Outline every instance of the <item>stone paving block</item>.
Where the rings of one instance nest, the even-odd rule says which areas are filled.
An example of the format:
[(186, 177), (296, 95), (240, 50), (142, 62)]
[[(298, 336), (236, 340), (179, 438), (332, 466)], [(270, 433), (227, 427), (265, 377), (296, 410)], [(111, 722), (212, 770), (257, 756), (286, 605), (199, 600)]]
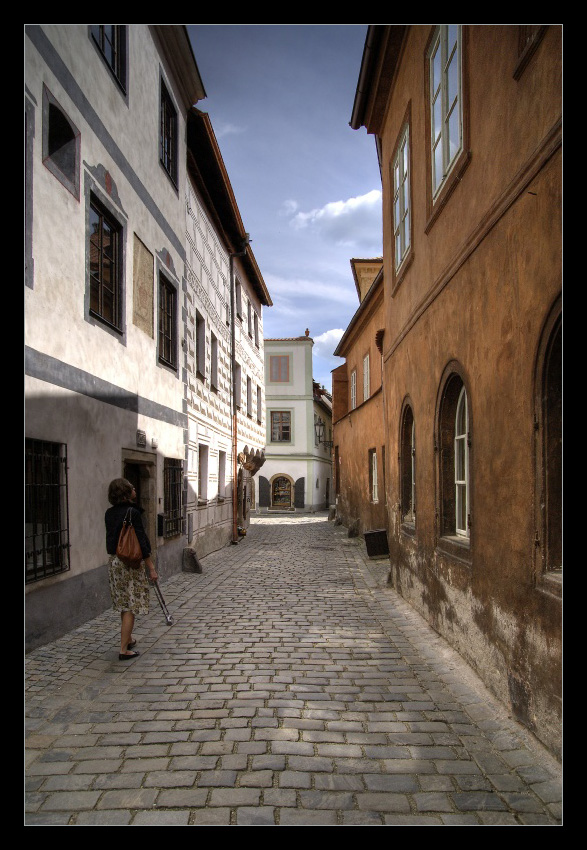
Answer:
[(295, 809), (285, 808), (280, 810), (279, 819), (280, 825), (287, 826), (333, 826), (337, 825), (337, 816), (336, 812), (325, 810), (314, 811), (303, 809)]
[(116, 810), (114, 811), (88, 811), (77, 814), (75, 824), (79, 826), (126, 826), (130, 824), (132, 819), (132, 814), (127, 811)]
[(357, 804), (360, 809), (365, 810), (379, 812), (398, 812), (409, 813), (411, 809), (409, 800), (406, 794), (393, 793), (365, 792), (356, 795)]
[(304, 808), (315, 809), (334, 809), (340, 811), (354, 808), (354, 801), (352, 793), (337, 791), (313, 790), (301, 790), (299, 793), (301, 804)]
[(101, 792), (85, 790), (87, 791), (72, 791), (54, 792), (47, 795), (41, 807), (43, 810), (64, 811), (77, 811), (93, 809), (98, 801)]
[(260, 790), (245, 788), (213, 788), (211, 792), (208, 804), (210, 806), (227, 806), (232, 808), (242, 806), (255, 806), (259, 805), (261, 794)]
[(275, 809), (270, 806), (247, 807), (246, 806), (237, 808), (236, 813), (236, 825), (241, 826), (275, 826)]
[(370, 791), (379, 791), (413, 793), (419, 791), (419, 785), (418, 780), (414, 775), (406, 774), (364, 774), (363, 777), (366, 789)]
[(176, 811), (150, 811), (137, 812), (132, 821), (132, 826), (187, 826), (189, 822), (190, 810)]
[(113, 790), (104, 792), (97, 805), (97, 809), (136, 809), (151, 808), (154, 804), (158, 793), (158, 789), (127, 789)]

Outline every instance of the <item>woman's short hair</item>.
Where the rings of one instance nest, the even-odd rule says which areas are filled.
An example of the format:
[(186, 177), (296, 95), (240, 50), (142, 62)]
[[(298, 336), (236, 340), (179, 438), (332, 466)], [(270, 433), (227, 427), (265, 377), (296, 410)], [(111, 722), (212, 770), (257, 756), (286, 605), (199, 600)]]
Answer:
[(123, 478), (118, 478), (111, 481), (108, 490), (108, 500), (112, 506), (122, 502), (131, 500), (133, 485), (127, 480)]

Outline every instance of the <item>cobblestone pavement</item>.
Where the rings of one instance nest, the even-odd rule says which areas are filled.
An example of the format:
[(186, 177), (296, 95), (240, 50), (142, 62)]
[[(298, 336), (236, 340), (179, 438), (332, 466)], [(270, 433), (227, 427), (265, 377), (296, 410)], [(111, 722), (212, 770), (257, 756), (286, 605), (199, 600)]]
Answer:
[(131, 662), (118, 662), (119, 615), (109, 611), (60, 639), (29, 654), (26, 659), (26, 825), (238, 826), (465, 825), (561, 825), (561, 766), (497, 704), (468, 666), (386, 583), (388, 561), (367, 559), (364, 542), (319, 514), (255, 517), (245, 539), (202, 559), (202, 574), (178, 574), (161, 585), (175, 623), (169, 628), (154, 597), (148, 616), (137, 617), (136, 634), (141, 655)]

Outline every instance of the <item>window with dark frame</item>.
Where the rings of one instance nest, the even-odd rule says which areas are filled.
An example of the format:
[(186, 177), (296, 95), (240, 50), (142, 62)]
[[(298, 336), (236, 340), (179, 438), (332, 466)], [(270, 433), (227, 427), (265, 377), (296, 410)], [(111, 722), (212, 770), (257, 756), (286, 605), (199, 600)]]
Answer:
[(205, 318), (196, 310), (195, 324), (196, 346), (196, 373), (201, 380), (205, 380), (206, 372), (206, 325)]
[(43, 89), (43, 138), (42, 147), (43, 163), (58, 181), (79, 201), (80, 195), (79, 185), (80, 179), (80, 131), (44, 84)]
[(126, 25), (91, 25), (91, 31), (92, 37), (109, 68), (122, 89), (126, 92)]
[(176, 290), (164, 276), (160, 274), (159, 281), (159, 301), (158, 324), (159, 348), (159, 361), (164, 364), (174, 369), (177, 367), (176, 322)]
[(291, 442), (291, 412), (287, 411), (271, 411), (271, 442)]
[(177, 183), (177, 112), (167, 90), (162, 80), (161, 84), (160, 129), (160, 159), (166, 171), (175, 184)]
[(90, 268), (90, 313), (120, 331), (121, 326), (120, 303), (121, 299), (120, 242), (120, 225), (106, 213), (104, 209), (93, 200), (90, 204), (90, 216), (89, 220), (90, 236), (89, 262)]
[(410, 525), (415, 525), (416, 511), (415, 465), (416, 450), (415, 445), (415, 425), (412, 409), (408, 404), (403, 413), (401, 429), (400, 479), (401, 493), (401, 521)]
[(179, 535), (182, 530), (182, 493), (183, 465), (181, 459), (164, 458), (164, 506), (163, 529), (163, 537), (168, 538)]
[(26, 438), (25, 446), (25, 583), (28, 584), (70, 570), (70, 553), (68, 511), (67, 449), (65, 445), (36, 439)]

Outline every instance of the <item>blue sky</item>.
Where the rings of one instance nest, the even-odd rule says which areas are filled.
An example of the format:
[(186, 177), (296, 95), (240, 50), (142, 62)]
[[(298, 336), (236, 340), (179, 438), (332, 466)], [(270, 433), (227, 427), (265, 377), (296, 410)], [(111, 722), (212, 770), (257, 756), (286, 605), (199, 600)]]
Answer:
[(331, 370), (344, 361), (331, 355), (340, 337), (359, 305), (349, 259), (381, 256), (381, 184), (374, 139), (363, 128), (356, 131), (349, 126), (367, 28), (367, 24), (289, 25), (187, 25), (207, 98), (196, 105), (209, 114), (255, 256), (274, 303), (263, 311), (264, 337), (273, 338), (302, 336), (308, 327), (314, 344), (314, 378), (331, 390)]

